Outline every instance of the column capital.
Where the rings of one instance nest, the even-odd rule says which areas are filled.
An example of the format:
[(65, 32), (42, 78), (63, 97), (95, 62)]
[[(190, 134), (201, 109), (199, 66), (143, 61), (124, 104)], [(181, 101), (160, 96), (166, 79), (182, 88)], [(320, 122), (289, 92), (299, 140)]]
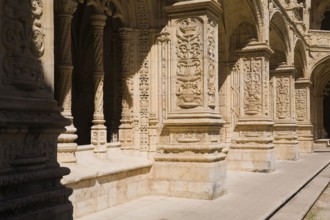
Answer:
[(309, 87), (313, 84), (310, 79), (306, 78), (300, 78), (296, 80), (295, 83), (297, 85), (307, 85), (305, 86)]
[(107, 16), (103, 14), (95, 14), (90, 16), (91, 24), (94, 28), (101, 28), (103, 32), (103, 30), (104, 26), (105, 28)]
[(264, 56), (270, 57), (274, 52), (270, 47), (268, 44), (261, 42), (256, 41), (255, 39), (251, 39), (250, 43), (249, 43), (244, 47), (238, 51), (237, 51), (240, 56), (247, 56), (245, 55), (254, 56), (260, 56), (261, 53)]
[(132, 32), (133, 32), (133, 29), (129, 28), (120, 28), (119, 30), (119, 34), (121, 38), (121, 41), (128, 41), (130, 37)]
[(270, 71), (272, 75), (281, 75), (285, 76), (290, 75), (295, 76), (297, 72), (296, 68), (295, 67), (291, 65), (287, 65), (286, 63), (281, 63), (280, 65), (275, 68), (275, 69)]
[(77, 0), (55, 0), (54, 2), (54, 6), (55, 12), (59, 14), (60, 15), (74, 15), (72, 14), (76, 11), (78, 3)]
[(81, 1), (85, 1), (88, 6), (92, 6), (95, 12), (95, 13), (100, 14), (104, 14), (110, 16), (112, 15), (112, 11), (111, 4), (110, 5), (111, 0), (78, 0)]

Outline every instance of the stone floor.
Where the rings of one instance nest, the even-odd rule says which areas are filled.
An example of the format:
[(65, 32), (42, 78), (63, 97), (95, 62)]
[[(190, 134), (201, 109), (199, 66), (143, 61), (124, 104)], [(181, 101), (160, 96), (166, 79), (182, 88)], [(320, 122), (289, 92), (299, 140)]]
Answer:
[[(233, 172), (228, 172), (227, 187), (227, 193), (222, 197), (212, 201), (177, 198), (158, 196), (148, 196), (81, 218), (78, 220), (183, 220), (187, 219), (191, 220), (240, 219), (249, 220), (266, 219), (299, 219), (306, 214), (309, 209), (326, 186), (330, 179), (330, 171), (322, 176), (313, 185), (313, 181), (326, 169), (330, 170), (330, 153), (313, 153), (315, 154), (303, 155), (299, 161), (282, 161), (278, 162), (276, 171), (269, 174), (263, 173)], [(294, 208), (285, 209), (286, 205), (296, 197), (298, 201), (290, 203)], [(285, 210), (278, 218), (275, 216), (281, 209)], [(312, 208), (324, 207), (324, 205), (316, 205)], [(330, 194), (323, 193), (323, 197), (329, 197)], [(308, 189), (304, 191), (305, 187), (311, 185)], [(322, 202), (321, 198), (318, 202)], [(313, 196), (317, 198), (312, 199)]]
[(320, 197), (317, 201), (313, 206), (304, 219), (305, 220), (329, 220), (330, 218), (330, 185), (328, 185), (328, 186), (324, 191)]

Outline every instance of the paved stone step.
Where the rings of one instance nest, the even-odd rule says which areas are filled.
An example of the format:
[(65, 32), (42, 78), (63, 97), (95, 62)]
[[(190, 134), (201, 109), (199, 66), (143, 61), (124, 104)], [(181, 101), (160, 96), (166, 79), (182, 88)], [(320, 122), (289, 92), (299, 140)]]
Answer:
[(288, 220), (286, 219), (295, 220), (299, 220), (303, 219), (308, 212), (328, 185), (330, 181), (330, 165), (329, 165), (313, 178), (302, 188), (287, 202), (269, 219), (274, 220)]

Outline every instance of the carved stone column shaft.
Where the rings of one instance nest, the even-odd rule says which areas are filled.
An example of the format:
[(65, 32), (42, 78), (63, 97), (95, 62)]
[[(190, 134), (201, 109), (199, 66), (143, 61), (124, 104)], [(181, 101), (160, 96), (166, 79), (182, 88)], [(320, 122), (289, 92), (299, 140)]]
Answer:
[(77, 145), (74, 141), (77, 139), (77, 135), (75, 135), (76, 129), (73, 124), (73, 119), (71, 110), (72, 102), (72, 72), (73, 70), (71, 44), (71, 27), (73, 14), (77, 8), (77, 2), (73, 0), (56, 0), (54, 5), (55, 7), (56, 24), (55, 28), (56, 32), (55, 65), (56, 65), (55, 72), (56, 70), (55, 76), (56, 80), (55, 85), (56, 90), (55, 93), (56, 98), (59, 104), (63, 109), (62, 114), (71, 121), (70, 125), (66, 127), (65, 133), (61, 134), (58, 139), (58, 158), (59, 162), (76, 162), (75, 151), (76, 153)]
[(296, 71), (293, 66), (281, 65), (271, 72), (273, 89), (272, 93), (274, 98), (272, 99), (273, 105), (273, 119), (275, 123), (274, 126), (274, 141), (276, 156), (277, 159), (286, 160), (295, 160), (299, 159), (299, 151), (297, 139), (296, 128), (297, 126), (295, 108), (295, 94), (294, 79)]
[(237, 65), (237, 70), (239, 71), (240, 89), (239, 93), (240, 101), (240, 115), (235, 128), (235, 135), (233, 139), (227, 159), (229, 168), (233, 170), (239, 170), (263, 172), (270, 172), (275, 169), (275, 158), (273, 140), (273, 123), (270, 115), (269, 98), (269, 57), (273, 52), (267, 44), (252, 41), (239, 52), (239, 59)]
[(130, 100), (132, 100), (132, 94), (130, 93), (131, 87), (131, 80), (129, 75), (130, 71), (130, 61), (131, 63), (130, 54), (130, 47), (131, 47), (130, 43), (131, 29), (121, 29), (119, 35), (120, 33), (121, 52), (122, 56), (121, 57), (121, 67), (122, 65), (121, 71), (122, 77), (121, 75), (122, 101), (122, 110), (119, 131), (119, 140), (122, 144), (122, 148), (127, 149), (132, 148), (132, 126), (131, 115), (130, 117), (131, 111)]
[(103, 46), (103, 37), (104, 29), (106, 22), (107, 16), (102, 14), (95, 14), (90, 17), (91, 21), (93, 42), (93, 69), (94, 91), (94, 104), (93, 125), (91, 129), (91, 142), (94, 146), (94, 151), (96, 155), (101, 157), (105, 157), (107, 150), (106, 144), (107, 142), (107, 135), (104, 116), (103, 110), (104, 100), (103, 98), (104, 94), (103, 87), (104, 83)]
[(313, 126), (311, 122), (311, 114), (310, 110), (311, 108), (310, 93), (311, 81), (308, 79), (298, 79), (295, 83), (295, 105), (296, 109), (297, 127), (297, 133), (299, 144), (300, 152), (309, 153), (313, 152)]
[[(162, 101), (164, 127), (161, 134), (158, 152), (155, 156), (155, 163), (152, 175), (153, 180), (151, 187), (153, 191), (169, 195), (205, 199), (213, 199), (222, 195), (224, 191), (224, 185), (226, 174), (225, 155), (219, 136), (223, 121), (217, 105), (218, 99), (218, 27), (219, 17), (222, 12), (219, 2), (208, 0), (201, 1), (187, 1), (171, 5), (166, 8), (169, 15), (169, 24), (159, 38), (159, 63), (160, 67), (162, 92), (164, 97)], [(154, 126), (157, 121), (152, 121), (153, 114), (150, 114), (149, 127)]]

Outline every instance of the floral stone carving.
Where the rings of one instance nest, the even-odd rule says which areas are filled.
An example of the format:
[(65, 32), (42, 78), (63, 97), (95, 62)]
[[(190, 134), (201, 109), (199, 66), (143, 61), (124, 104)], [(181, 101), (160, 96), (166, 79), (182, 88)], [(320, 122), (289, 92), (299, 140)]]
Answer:
[(179, 27), (176, 34), (177, 38), (177, 55), (178, 59), (177, 70), (176, 90), (177, 100), (177, 105), (182, 108), (193, 108), (202, 105), (202, 60), (201, 62), (202, 54), (202, 47), (203, 47), (201, 39), (201, 23), (198, 19), (194, 18), (187, 18), (179, 21)]

